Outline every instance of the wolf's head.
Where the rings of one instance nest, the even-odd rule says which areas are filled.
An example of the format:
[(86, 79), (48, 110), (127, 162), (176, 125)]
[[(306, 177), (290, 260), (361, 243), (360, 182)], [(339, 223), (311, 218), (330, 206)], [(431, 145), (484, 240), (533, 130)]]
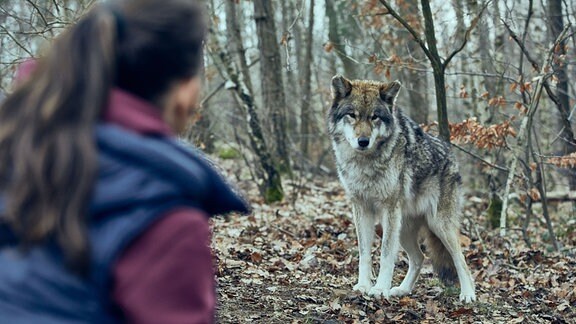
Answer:
[(335, 142), (341, 142), (344, 137), (354, 150), (362, 152), (368, 152), (379, 146), (378, 144), (386, 141), (392, 137), (395, 127), (395, 101), (401, 85), (399, 81), (394, 81), (389, 83), (373, 81), (357, 80), (349, 80), (339, 75), (332, 77), (332, 92), (333, 102), (329, 112), (328, 123), (329, 131)]

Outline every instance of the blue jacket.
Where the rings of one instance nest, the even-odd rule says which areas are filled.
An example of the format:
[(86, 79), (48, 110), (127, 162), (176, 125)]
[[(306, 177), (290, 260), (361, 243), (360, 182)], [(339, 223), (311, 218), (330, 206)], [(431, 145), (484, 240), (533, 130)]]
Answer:
[[(130, 242), (170, 209), (179, 206), (190, 206), (202, 209), (212, 215), (235, 211), (244, 213), (249, 211), (246, 202), (237, 195), (201, 154), (185, 147), (175, 140), (164, 137), (145, 137), (109, 124), (104, 124), (97, 127), (96, 136), (99, 153), (99, 172), (90, 208), (88, 223), (89, 240), (91, 245), (91, 270), (88, 278), (81, 278), (71, 273), (64, 267), (59, 249), (50, 241), (23, 254), (17, 246), (17, 239), (5, 224), (0, 223), (0, 323), (18, 324), (23, 323), (112, 323), (121, 321), (120, 313), (115, 309), (110, 300), (111, 278), (111, 268), (121, 253)], [(0, 196), (0, 216), (4, 208), (4, 203)]]

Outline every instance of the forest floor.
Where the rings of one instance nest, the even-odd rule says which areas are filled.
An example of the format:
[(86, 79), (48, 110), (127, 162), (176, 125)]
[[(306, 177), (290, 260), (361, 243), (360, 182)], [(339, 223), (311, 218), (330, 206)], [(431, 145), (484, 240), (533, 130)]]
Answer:
[[(544, 221), (534, 216), (528, 233), (534, 243), (527, 247), (520, 230), (523, 211), (516, 205), (518, 218), (509, 220), (510, 228), (504, 238), (499, 235), (499, 230), (489, 228), (485, 213), (487, 203), (484, 197), (467, 196), (462, 223), (461, 238), (465, 255), (476, 284), (477, 301), (471, 304), (464, 304), (459, 301), (459, 287), (442, 287), (433, 272), (430, 262), (426, 260), (419, 280), (410, 296), (388, 300), (367, 297), (351, 291), (357, 279), (358, 256), (355, 229), (350, 217), (351, 208), (337, 179), (328, 178), (308, 180), (301, 178), (284, 183), (288, 197), (284, 203), (266, 205), (260, 199), (254, 186), (248, 180), (238, 184), (247, 193), (254, 211), (250, 216), (230, 215), (213, 219), (213, 246), (217, 269), (218, 323), (414, 323), (576, 323), (576, 219), (568, 219), (573, 213), (554, 206), (553, 220), (562, 251), (553, 253)], [(407, 272), (407, 257), (401, 252), (396, 263), (393, 285), (398, 285)], [(232, 179), (240, 174), (241, 163), (224, 160), (218, 162)], [(374, 257), (374, 269), (377, 269), (378, 257)], [(373, 253), (378, 249), (376, 241)]]

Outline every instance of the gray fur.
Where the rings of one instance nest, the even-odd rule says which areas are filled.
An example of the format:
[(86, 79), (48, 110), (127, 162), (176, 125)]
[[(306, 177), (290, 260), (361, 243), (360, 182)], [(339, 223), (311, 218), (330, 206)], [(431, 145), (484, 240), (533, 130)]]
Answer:
[[(474, 285), (460, 248), (458, 236), (461, 207), (461, 180), (456, 161), (448, 143), (426, 133), (413, 121), (394, 105), (400, 86), (399, 82), (384, 83), (375, 81), (350, 80), (338, 75), (333, 80), (333, 101), (328, 118), (328, 130), (332, 140), (339, 176), (353, 207), (360, 252), (360, 267), (358, 284), (353, 288), (364, 293), (385, 297), (406, 295), (410, 293), (419, 274), (423, 259), (418, 242), (418, 235), (421, 231), (428, 233), (429, 241), (439, 243), (430, 245), (433, 262), (442, 279), (448, 283), (456, 272), (461, 285), (460, 299), (466, 302), (475, 300)], [(375, 222), (382, 222), (383, 232), (379, 275), (375, 285), (371, 284), (370, 271), (371, 260), (370, 251), (374, 235)], [(390, 288), (395, 257), (400, 243), (409, 255), (409, 271), (400, 287)]]

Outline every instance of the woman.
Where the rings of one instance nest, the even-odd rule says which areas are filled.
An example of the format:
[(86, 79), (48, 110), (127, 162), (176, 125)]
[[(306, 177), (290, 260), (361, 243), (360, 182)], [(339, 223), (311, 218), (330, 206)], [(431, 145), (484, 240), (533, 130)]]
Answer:
[(191, 0), (125, 0), (98, 6), (56, 40), (45, 57), (37, 61), (30, 75), (19, 81), (15, 90), (1, 105), (0, 116), (0, 323), (98, 323), (121, 322), (152, 323), (204, 323), (213, 321), (215, 303), (214, 276), (210, 252), (207, 216), (234, 211), (248, 212), (247, 206), (200, 155), (179, 145), (173, 135), (183, 130), (197, 103), (201, 85), (199, 74), (202, 63), (202, 45), (206, 29), (200, 5)]

